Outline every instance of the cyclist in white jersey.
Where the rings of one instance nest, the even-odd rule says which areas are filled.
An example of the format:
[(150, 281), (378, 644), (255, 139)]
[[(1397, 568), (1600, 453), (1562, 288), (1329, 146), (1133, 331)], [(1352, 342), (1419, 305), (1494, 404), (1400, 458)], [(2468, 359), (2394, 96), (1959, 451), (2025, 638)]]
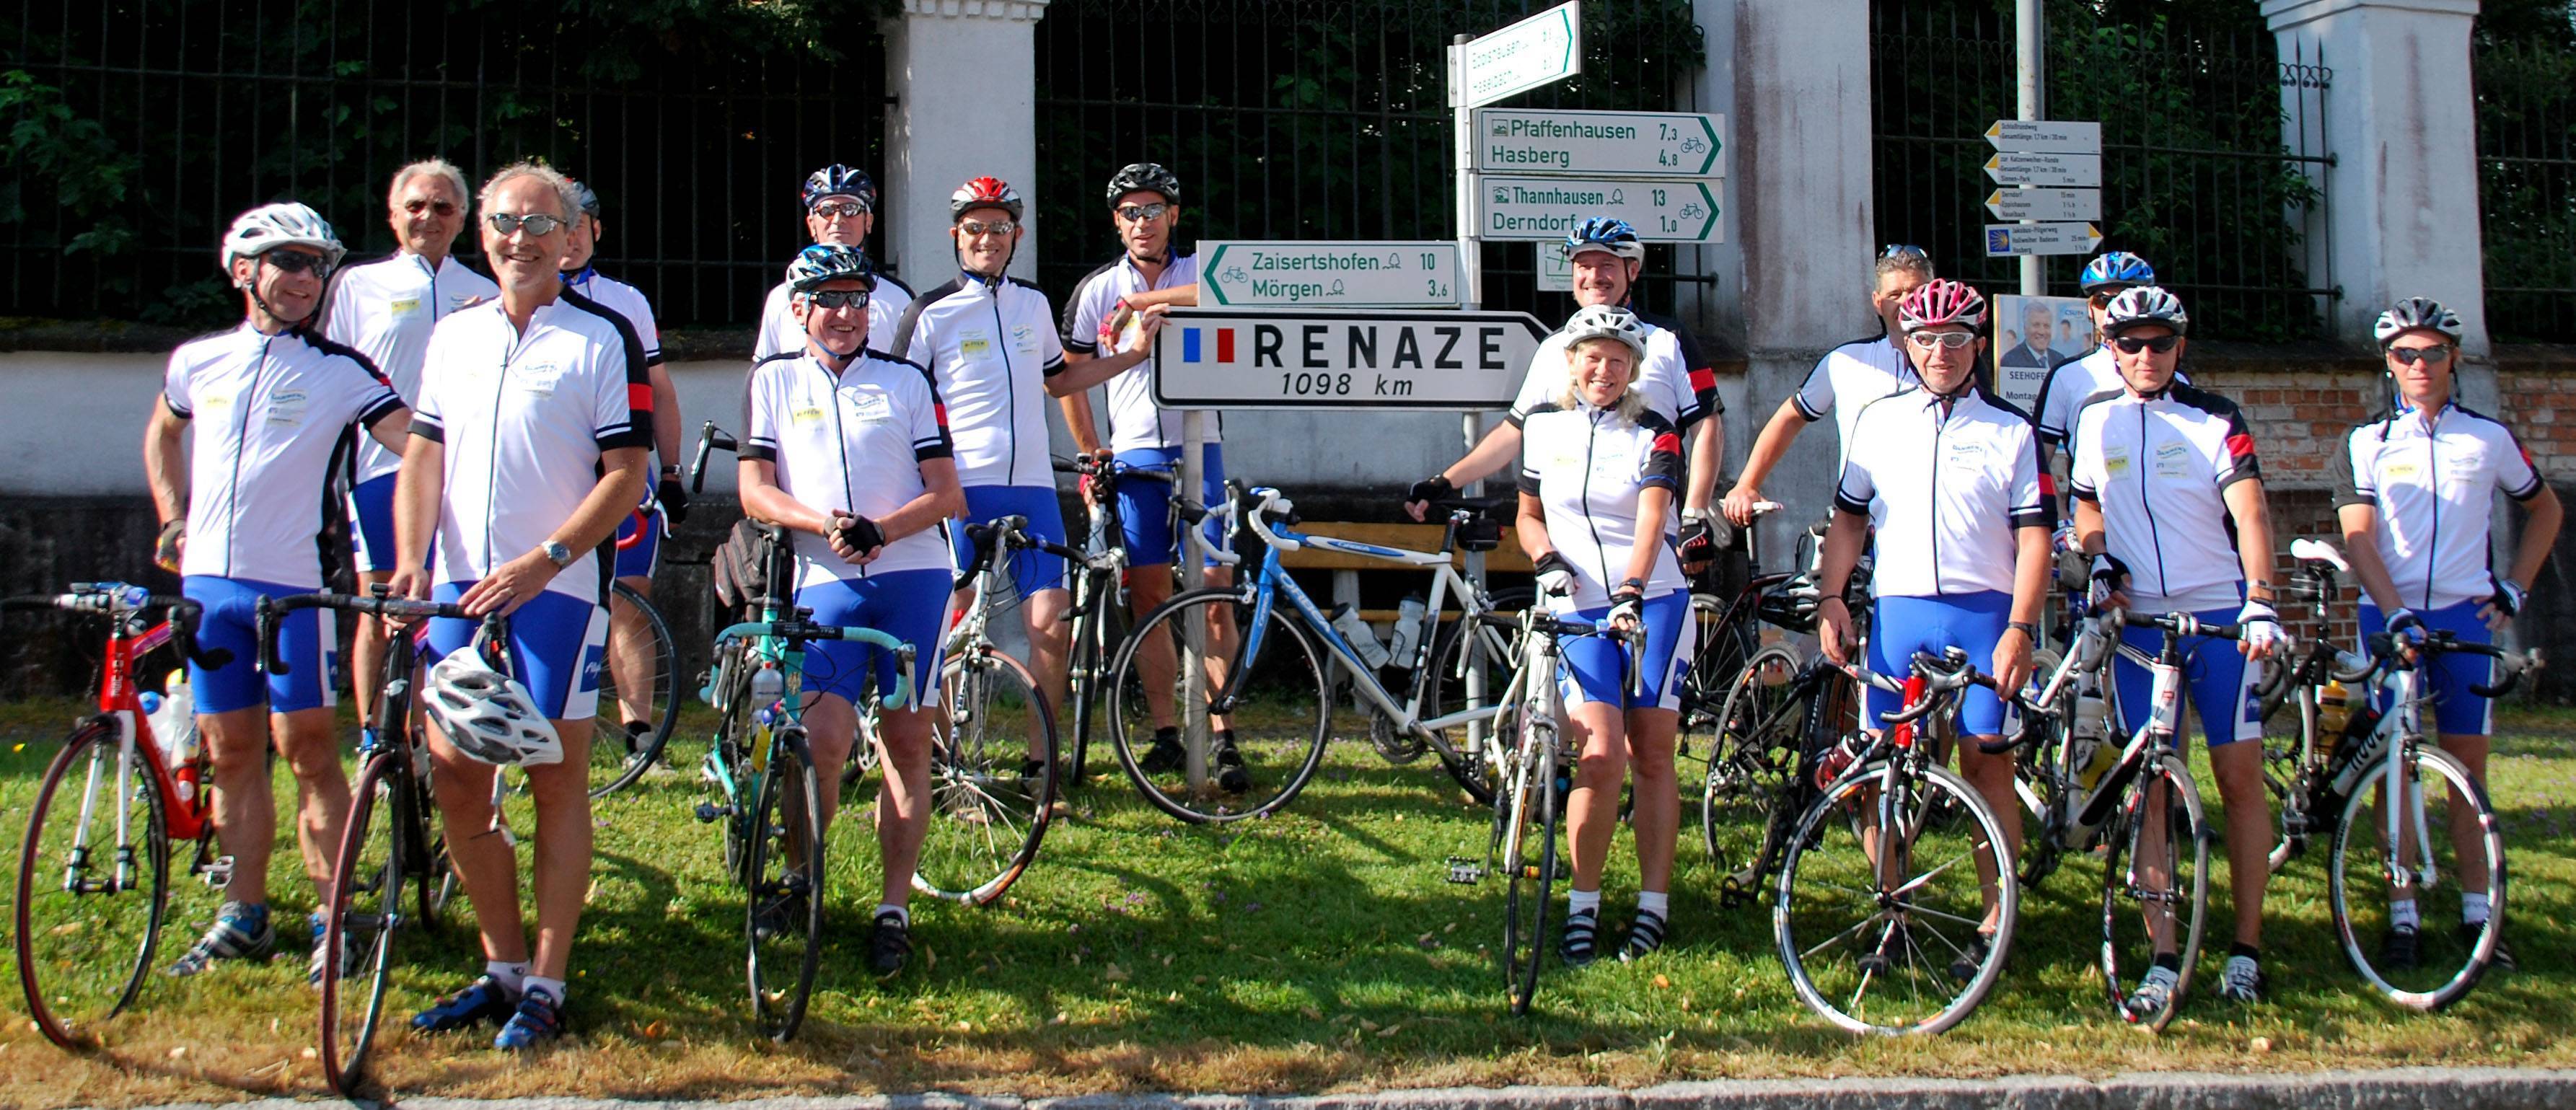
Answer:
[[(1682, 433), (1689, 459), (1678, 518), (1667, 519), (1678, 537), (1684, 572), (1698, 574), (1716, 554), (1711, 503), (1723, 454), (1722, 402), (1717, 397), (1713, 367), (1679, 321), (1637, 311), (1632, 304), (1634, 285), (1644, 266), (1644, 245), (1630, 224), (1612, 217), (1590, 217), (1578, 223), (1561, 245), (1573, 273), (1573, 295), (1579, 309), (1596, 306), (1621, 307), (1638, 318), (1645, 348), (1634, 374), (1634, 387), (1645, 404)], [(1464, 458), (1408, 489), (1405, 509), (1416, 520), (1423, 520), (1431, 500), (1456, 497), (1458, 488), (1498, 470), (1518, 452), (1522, 420), (1532, 406), (1561, 393), (1566, 331), (1562, 330), (1541, 342), (1512, 409)]]
[[(837, 163), (819, 169), (805, 179), (799, 191), (806, 229), (814, 244), (836, 244), (862, 248), (874, 226), (878, 195), (875, 185), (865, 171)], [(803, 329), (789, 311), (790, 283), (783, 281), (767, 293), (755, 338), (754, 359), (803, 352), (808, 341)], [(891, 351), (898, 342), (896, 326), (914, 297), (913, 291), (893, 274), (878, 269), (869, 304), (871, 327), (867, 348), (880, 352)]]
[[(217, 837), (234, 864), (215, 922), (169, 971), (192, 976), (219, 960), (264, 956), (275, 945), (266, 884), (277, 825), (268, 756), (271, 735), (298, 783), (298, 845), (317, 892), (326, 892), (349, 803), (349, 786), (337, 756), (333, 684), (337, 638), (326, 615), (308, 609), (287, 617), (280, 638), (290, 673), (260, 675), (255, 609), (260, 599), (317, 590), (325, 577), (318, 552), (334, 449), (353, 424), (388, 449), (406, 443), (411, 414), (363, 354), (314, 334), (309, 327), (342, 246), (329, 225), (301, 203), (254, 208), (234, 221), (221, 244), (224, 269), (244, 298), (245, 322), (231, 330), (193, 340), (174, 351), (143, 442), (144, 465), (163, 528), (155, 558), (183, 578), (183, 593), (204, 606), (197, 642), (232, 655), (220, 668), (188, 663), (199, 729), (211, 755)], [(317, 917), (311, 973), (317, 982), (327, 965)]]
[[(2391, 408), (2356, 426), (2330, 458), (2339, 517), (2355, 578), (2364, 592), (2358, 620), (2363, 636), (2385, 631), (2420, 639), (2427, 630), (2447, 631), (2462, 640), (2487, 644), (2523, 610), (2531, 584), (2552, 551), (2565, 513), (2559, 499), (2506, 424), (2457, 403), (2456, 356), (2465, 329), (2456, 313), (2428, 298), (2407, 298), (2380, 315), (2375, 331), (2398, 396)], [(2470, 688), (2494, 682), (2493, 659), (2462, 652), (2431, 657), (2419, 672), (2435, 705), (2437, 744), (2461, 760), (2482, 787), (2486, 781), (2493, 703)], [(2393, 903), (2380, 966), (2413, 967), (2420, 957), (2420, 909), (2411, 897)], [(2500, 576), (2490, 565), (2493, 498), (2500, 491), (2523, 506), (2527, 517), (2514, 557)], [(2462, 888), (2461, 941), (2473, 947), (2492, 909), (2484, 870), (2469, 868), (2454, 876)], [(2483, 859), (2474, 810), (2453, 806), (2450, 831), (2460, 860)], [(2516, 966), (2499, 937), (2490, 966)], [(2373, 688), (2374, 706), (2386, 710), (2384, 691)]]
[[(746, 514), (790, 530), (797, 555), (796, 604), (821, 624), (866, 626), (898, 637), (914, 647), (918, 661), (910, 706), (884, 712), (875, 733), (889, 769), (876, 828), (882, 864), (869, 945), (870, 967), (882, 976), (900, 970), (911, 949), (908, 900), (931, 805), (929, 777), (933, 717), (939, 710), (938, 658), (952, 556), (938, 526), (966, 510), (940, 399), (925, 368), (865, 350), (871, 265), (857, 248), (822, 244), (806, 248), (788, 270), (797, 293), (790, 306), (809, 328), (809, 347), (801, 354), (772, 356), (755, 364), (748, 381), (740, 482)], [(856, 735), (856, 703), (893, 692), (898, 669), (892, 654), (861, 642), (826, 641), (807, 646), (805, 719), (818, 781), (836, 784)], [(839, 791), (825, 790), (820, 817), (826, 829), (838, 807)]]
[[(558, 273), (575, 204), (568, 181), (542, 165), (521, 162), (496, 173), (480, 194), (481, 235), (502, 291), (497, 301), (452, 315), (436, 328), (424, 361), (423, 394), (397, 491), (398, 592), (510, 615), (507, 682), (513, 705), (534, 708), (517, 726), (543, 730), (560, 761), (523, 766), (537, 817), (532, 838), (536, 933), (533, 947), (520, 915), (516, 854), (495, 828), (491, 791), (498, 768), (433, 729), (434, 788), (452, 864), (474, 909), (486, 961), (484, 976), (414, 1018), (414, 1028), (432, 1032), (502, 1020), (494, 1047), (517, 1051), (560, 1036), (573, 939), (590, 886), (592, 847), (587, 773), (589, 740), (607, 620), (601, 605), (608, 571), (594, 552), (644, 496), (652, 431), (651, 396), (641, 342), (623, 316), (565, 289)], [(431, 656), (469, 653), (479, 621), (431, 620)], [(436, 566), (422, 570), (435, 536)]]
[[(2157, 284), (2156, 274), (2146, 260), (2130, 252), (2111, 251), (2089, 261), (2079, 279), (2099, 343), (2094, 350), (2055, 365), (2044, 380), (2033, 415), (2042, 446), (2043, 480), (2048, 487), (2052, 512), (2059, 512), (2055, 478), (2049, 473), (2057, 464), (2075, 412), (2086, 400), (2103, 391), (2121, 389), (2122, 381), (2104, 324), (2108, 306), (2118, 294), (2130, 288)], [(2065, 549), (2072, 540), (2072, 518), (2061, 514), (2055, 535), (2058, 548)], [(2187, 374), (2177, 378), (2188, 385)]]
[[(567, 250), (560, 275), (568, 289), (625, 317), (642, 345), (652, 391), (654, 444), (659, 460), (656, 482), (640, 506), (620, 524), (616, 538), (613, 578), (649, 600), (660, 548), (670, 529), (685, 522), (690, 502), (680, 472), (682, 418), (648, 298), (636, 287), (598, 273), (592, 262), (603, 230), (599, 197), (584, 181), (572, 181), (579, 213), (567, 231)], [(656, 725), (651, 719), (655, 644), (643, 613), (622, 600), (611, 599), (607, 662), (618, 696), (617, 710), (630, 755)]]
[(1757, 437), (1737, 481), (1723, 499), (1722, 510), (1730, 521), (1740, 526), (1751, 524), (1753, 506), (1766, 500), (1760, 488), (1806, 426), (1833, 412), (1838, 428), (1837, 462), (1852, 447), (1852, 425), (1862, 408), (1872, 401), (1921, 383), (1902, 346), (1898, 309), (1903, 300), (1936, 277), (1930, 258), (1921, 247), (1901, 244), (1884, 247), (1876, 260), (1868, 302), (1883, 328), (1879, 334), (1845, 343), (1824, 354), (1796, 391), (1782, 401)]
[[(335, 272), (321, 314), (323, 335), (364, 354), (408, 403), (418, 395), (421, 359), (434, 323), (460, 308), (498, 295), (497, 285), (453, 256), (452, 245), (465, 224), (470, 191), (460, 170), (443, 160), (429, 159), (406, 166), (395, 173), (388, 197), (388, 219), (399, 249), (384, 259), (344, 267)], [(388, 580), (393, 569), (393, 495), (401, 453), (360, 439), (348, 491), (353, 560), (359, 592)], [(378, 618), (361, 615), (352, 639), (352, 680), (360, 720), (370, 720), (386, 645)]]

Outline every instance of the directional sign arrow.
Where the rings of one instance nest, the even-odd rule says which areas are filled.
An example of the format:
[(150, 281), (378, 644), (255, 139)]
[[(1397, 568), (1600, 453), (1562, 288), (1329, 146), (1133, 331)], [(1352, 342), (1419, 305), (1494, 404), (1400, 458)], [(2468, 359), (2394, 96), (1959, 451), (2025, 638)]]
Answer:
[(1996, 217), (2008, 220), (2099, 220), (2101, 216), (2100, 190), (2096, 189), (2023, 187), (1995, 189), (1985, 204)]
[(1988, 257), (2090, 254), (2103, 238), (2096, 225), (2086, 222), (2058, 222), (2052, 223), (1986, 225), (1986, 253)]
[(2043, 151), (2099, 154), (2101, 147), (2101, 126), (2098, 122), (1998, 120), (1985, 133), (1985, 138), (1997, 151)]
[(2097, 154), (2077, 154), (2050, 152), (2002, 152), (1991, 157), (1983, 168), (1997, 184), (2063, 187), (2099, 187), (2101, 183), (2101, 157)]
[(1168, 407), (1238, 409), (1500, 409), (1513, 400), (1548, 329), (1527, 313), (1498, 311), (1366, 311), (1302, 309), (1290, 313), (1180, 307), (1172, 311), (1154, 339), (1153, 385), (1156, 402)]
[(1464, 107), (1477, 107), (1581, 72), (1580, 2), (1571, 2), (1537, 14), (1465, 44), (1461, 87), (1453, 90), (1453, 99), (1463, 97)]
[(1718, 181), (1632, 178), (1582, 179), (1485, 175), (1478, 184), (1478, 235), (1492, 241), (1542, 241), (1561, 238), (1583, 219), (1598, 216), (1624, 218), (1646, 241), (1707, 243), (1722, 242)]
[(1475, 166), (1479, 171), (1514, 173), (1619, 174), (1670, 177), (1724, 177), (1722, 160), (1724, 117), (1697, 113), (1607, 112), (1558, 110), (1487, 109), (1475, 113)]
[(1333, 307), (1455, 307), (1461, 302), (1457, 242), (1451, 241), (1205, 241), (1200, 244), (1200, 284), (1212, 307), (1249, 308)]

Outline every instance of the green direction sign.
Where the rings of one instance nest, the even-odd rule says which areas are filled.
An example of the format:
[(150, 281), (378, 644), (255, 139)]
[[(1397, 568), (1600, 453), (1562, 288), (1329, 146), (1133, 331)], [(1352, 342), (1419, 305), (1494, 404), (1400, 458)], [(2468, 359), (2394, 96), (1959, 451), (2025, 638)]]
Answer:
[(1722, 243), (1719, 197), (1722, 181), (1636, 178), (1587, 179), (1488, 175), (1477, 184), (1477, 236), (1491, 241), (1541, 241), (1561, 239), (1585, 218), (1604, 216), (1627, 220), (1645, 241), (1683, 243)]
[(1562, 110), (1484, 109), (1474, 114), (1474, 167), (1482, 172), (1634, 175), (1668, 177), (1722, 177), (1724, 116), (1694, 113), (1608, 112)]
[(1464, 63), (1459, 86), (1453, 89), (1453, 102), (1472, 108), (1581, 73), (1580, 3), (1566, 3), (1470, 41), (1464, 47)]
[(1247, 308), (1325, 307), (1329, 308), (1418, 307), (1456, 307), (1461, 303), (1458, 249), (1455, 241), (1207, 241), (1200, 244), (1200, 281), (1208, 307)]

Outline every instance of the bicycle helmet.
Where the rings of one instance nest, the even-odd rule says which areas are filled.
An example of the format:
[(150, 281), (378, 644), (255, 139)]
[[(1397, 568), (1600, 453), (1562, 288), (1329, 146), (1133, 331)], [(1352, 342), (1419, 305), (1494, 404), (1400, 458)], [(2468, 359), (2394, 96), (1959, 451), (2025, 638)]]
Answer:
[(1149, 191), (1161, 195), (1166, 203), (1177, 204), (1181, 199), (1181, 186), (1176, 176), (1160, 164), (1147, 162), (1128, 164), (1114, 174), (1107, 185), (1106, 200), (1114, 211), (1122, 197), (1134, 192)]
[(817, 170), (804, 181), (801, 194), (804, 207), (809, 210), (823, 198), (836, 195), (853, 197), (869, 212), (874, 212), (877, 195), (872, 179), (864, 171), (836, 163)]
[(2080, 289), (2089, 294), (2106, 287), (2115, 292), (2132, 286), (2153, 285), (2157, 279), (2152, 267), (2141, 257), (2125, 251), (2112, 251), (2092, 259), (2081, 272)]
[(514, 679), (491, 668), (484, 658), (485, 635), (479, 631), (472, 647), (451, 653), (429, 670), (424, 708), (451, 744), (472, 759), (498, 766), (548, 765), (562, 762), (562, 745), (526, 688)]
[(1616, 339), (1631, 349), (1633, 357), (1642, 359), (1645, 352), (1645, 332), (1636, 315), (1629, 310), (1609, 305), (1594, 305), (1579, 309), (1568, 321), (1562, 330), (1568, 351), (1583, 341), (1599, 338)]
[(2170, 327), (2177, 336), (2187, 334), (2189, 318), (2180, 300), (2174, 295), (2158, 286), (2144, 285), (2124, 290), (2115, 297), (2105, 309), (2104, 333), (2115, 336), (2132, 327), (2150, 324), (2161, 324)]
[(580, 179), (567, 179), (577, 211), (596, 219), (602, 217), (602, 208), (599, 198), (593, 189)]
[(2378, 317), (2374, 329), (2377, 342), (2386, 349), (2397, 337), (2410, 330), (2426, 329), (2438, 332), (2450, 343), (2457, 345), (2464, 336), (2464, 325), (2458, 316), (2438, 301), (2422, 297), (2411, 297), (2399, 301)]
[(1633, 227), (1626, 220), (1610, 217), (1589, 217), (1578, 224), (1567, 236), (1563, 245), (1566, 258), (1570, 259), (1587, 250), (1604, 250), (1624, 259), (1643, 261), (1644, 248)]
[(1006, 211), (1012, 220), (1019, 221), (1024, 210), (1024, 204), (1017, 191), (999, 178), (988, 176), (982, 176), (967, 181), (952, 193), (949, 205), (953, 224), (963, 218), (965, 211), (982, 207), (997, 207)]
[(1945, 325), (1963, 325), (1972, 329), (1981, 328), (1987, 320), (1987, 301), (1976, 289), (1960, 281), (1939, 279), (1926, 283), (1909, 294), (1899, 303), (1898, 311), (1900, 328), (1907, 333)]
[(816, 244), (804, 248), (788, 266), (786, 280), (796, 293), (811, 293), (833, 280), (860, 280), (873, 290), (876, 284), (873, 266), (863, 251), (856, 247), (836, 244)]
[(330, 224), (314, 210), (302, 203), (282, 202), (253, 208), (241, 214), (230, 226), (220, 244), (222, 269), (229, 275), (234, 262), (240, 258), (255, 257), (275, 247), (297, 244), (320, 250), (328, 267), (336, 268), (346, 251)]

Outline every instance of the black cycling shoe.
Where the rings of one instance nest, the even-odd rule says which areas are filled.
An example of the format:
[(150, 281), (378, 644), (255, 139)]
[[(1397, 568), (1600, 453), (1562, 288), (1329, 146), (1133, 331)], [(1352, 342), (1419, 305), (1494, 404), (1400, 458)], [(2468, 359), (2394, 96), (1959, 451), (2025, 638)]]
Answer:
[(1569, 968), (1578, 968), (1590, 965), (1598, 958), (1598, 910), (1587, 910), (1577, 913), (1569, 912), (1561, 925), (1559, 952), (1561, 961)]
[(1211, 760), (1217, 772), (1217, 783), (1224, 792), (1239, 795), (1249, 789), (1251, 780), (1237, 746), (1235, 733), (1231, 730), (1215, 732)]
[[(2488, 971), (2519, 971), (2519, 966), (2503, 938), (2500, 934), (2496, 939), (2489, 958)], [(2485, 923), (2463, 923), (2457, 927), (2457, 937), (2463, 947), (2473, 951), (2480, 933), (2485, 927)]]
[(1178, 728), (1162, 728), (1155, 731), (1149, 750), (1138, 762), (1139, 769), (1150, 775), (1168, 773), (1182, 768), (1186, 761), (1186, 753), (1181, 742)]
[(906, 918), (901, 914), (886, 912), (875, 917), (869, 943), (869, 962), (872, 969), (881, 976), (891, 976), (903, 968), (912, 950)]
[(1963, 983), (1972, 981), (1992, 953), (1992, 937), (1980, 931), (1966, 949), (1954, 957), (1948, 970), (1954, 979)]
[[(2384, 933), (2376, 963), (2384, 970), (2412, 970), (2420, 965), (2420, 932), (2415, 927), (2392, 927)], [(2474, 935), (2468, 938), (2474, 943)]]
[(1856, 959), (1856, 967), (1865, 974), (1881, 976), (1889, 973), (1905, 956), (1909, 940), (1906, 926), (1900, 923), (1888, 926), (1876, 945)]

